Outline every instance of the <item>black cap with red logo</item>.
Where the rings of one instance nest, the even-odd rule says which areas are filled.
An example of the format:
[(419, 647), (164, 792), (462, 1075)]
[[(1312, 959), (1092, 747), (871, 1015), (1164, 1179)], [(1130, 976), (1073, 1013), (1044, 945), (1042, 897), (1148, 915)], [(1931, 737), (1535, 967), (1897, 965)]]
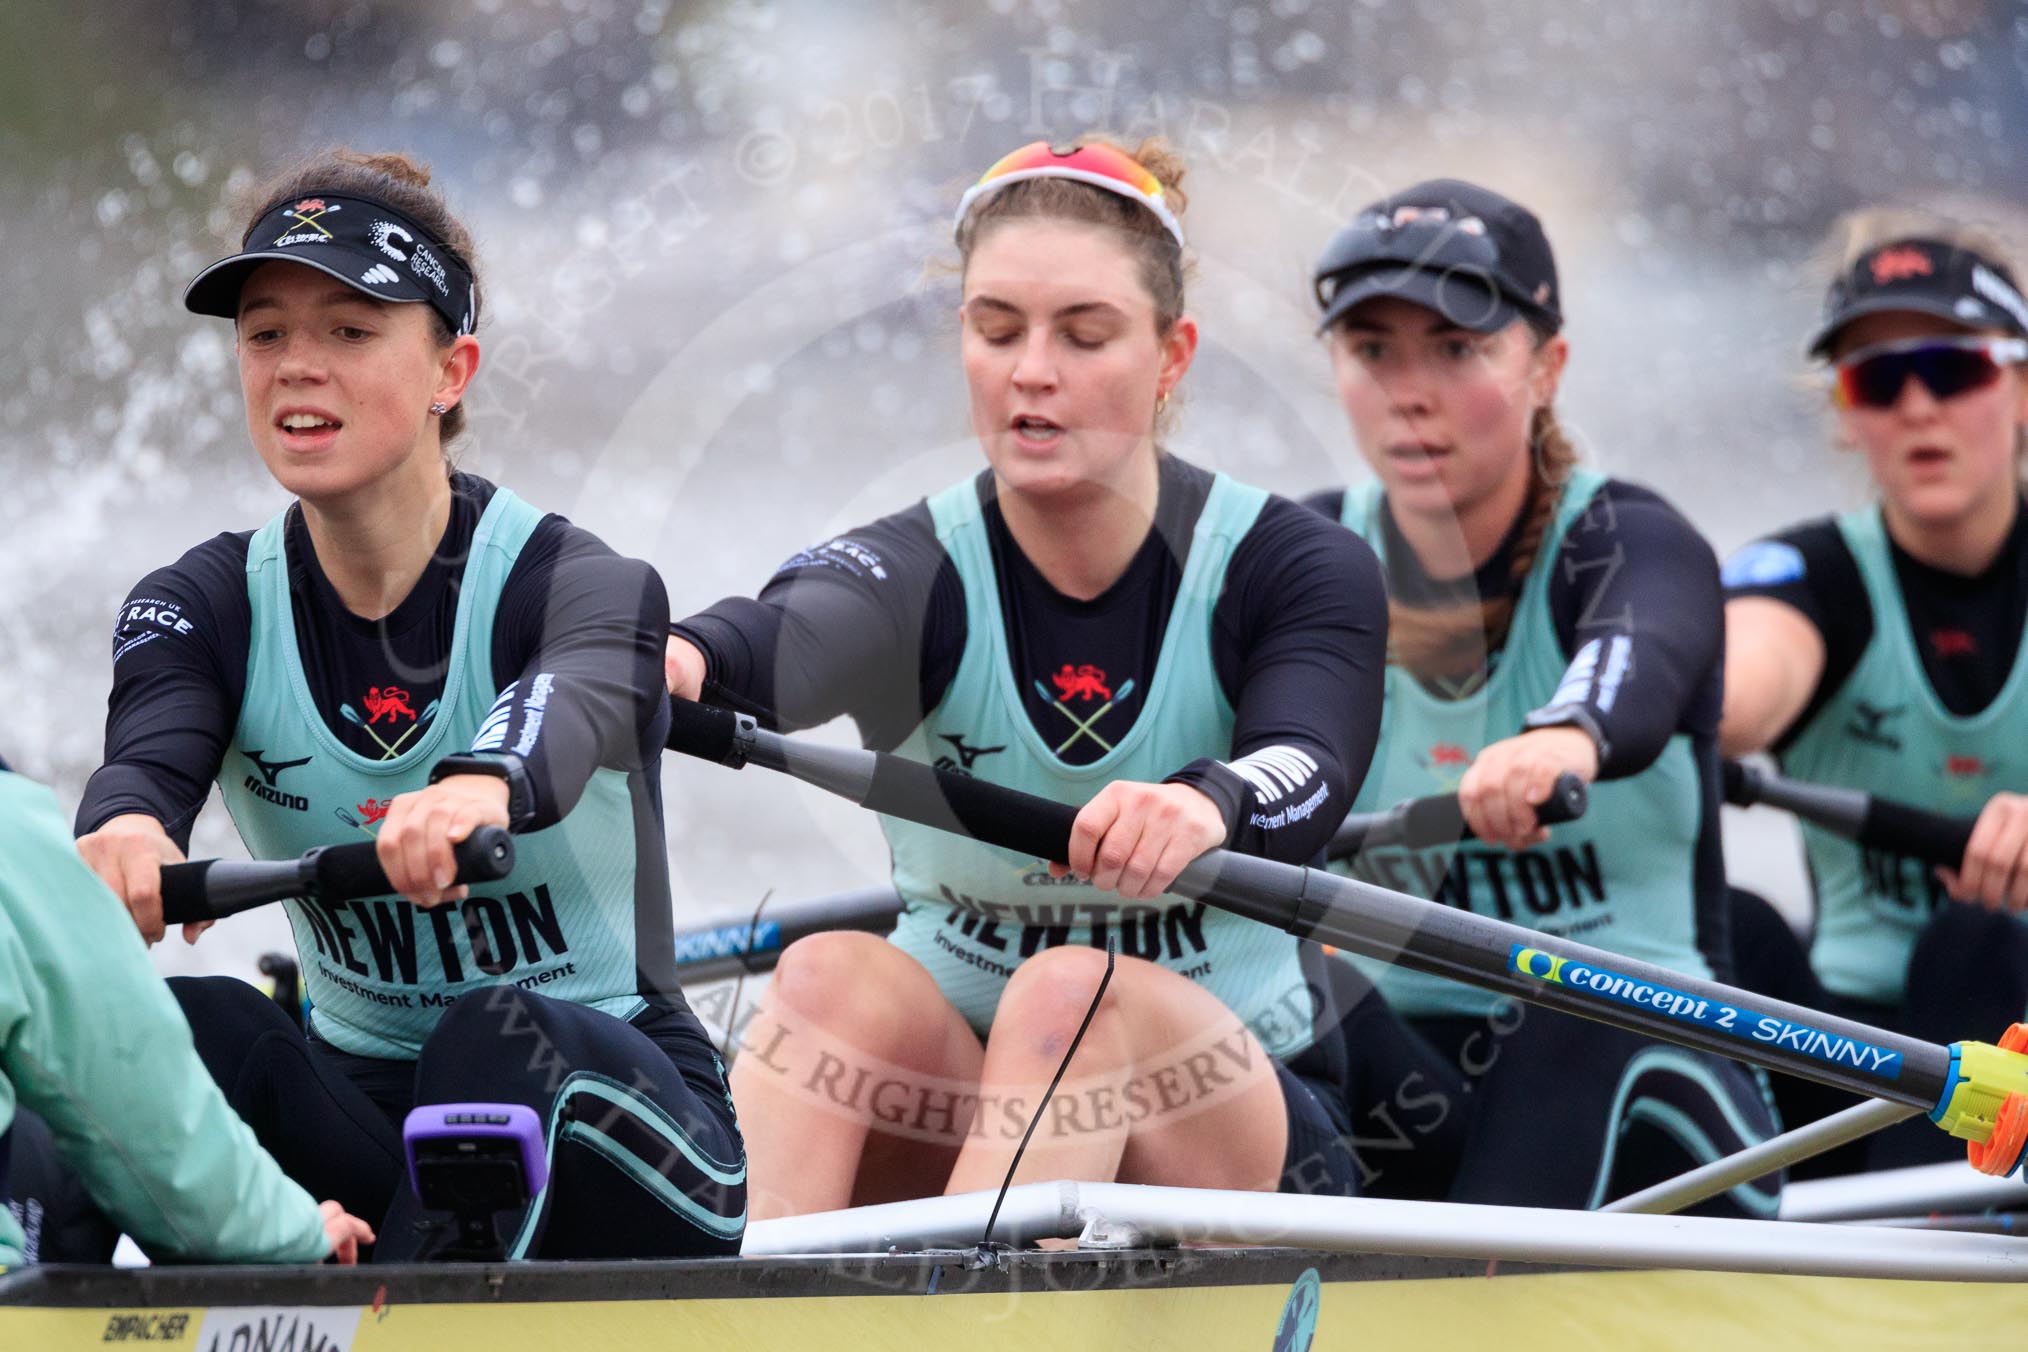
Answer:
[(1545, 332), (1555, 333), (1563, 324), (1554, 256), (1539, 220), (1526, 208), (1484, 187), (1454, 179), (1423, 182), (1364, 208), (1329, 244), (1314, 271), (1314, 289), (1323, 313), (1319, 331), (1335, 324), (1354, 307), (1377, 296), (1395, 296), (1435, 310), (1462, 328), (1491, 333), (1521, 317)]
[(476, 297), (471, 274), (458, 256), (411, 217), (374, 199), (326, 193), (292, 200), (275, 207), (256, 224), (239, 253), (206, 267), (187, 286), (183, 302), (191, 312), (237, 319), (240, 291), (250, 273), (271, 259), (306, 264), (380, 301), (428, 304), (456, 335), (472, 332)]
[(1976, 329), (1994, 330), (2028, 339), (2028, 305), (2008, 268), (1968, 248), (1933, 239), (1910, 236), (1870, 248), (1833, 282), (1825, 298), (1823, 320), (1808, 349), (1812, 357), (1827, 358), (1838, 332), (1849, 322), (1868, 314), (1891, 311), (1913, 311)]

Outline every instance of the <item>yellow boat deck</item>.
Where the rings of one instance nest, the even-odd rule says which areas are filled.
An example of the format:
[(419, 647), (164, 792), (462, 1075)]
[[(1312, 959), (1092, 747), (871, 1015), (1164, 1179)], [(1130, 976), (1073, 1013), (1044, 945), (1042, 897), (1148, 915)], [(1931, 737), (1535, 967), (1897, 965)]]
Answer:
[(2028, 1329), (2028, 1285), (1704, 1272), (1565, 1269), (1275, 1249), (1014, 1253), (981, 1271), (967, 1252), (694, 1261), (357, 1268), (33, 1268), (0, 1278), (0, 1349), (11, 1352), (131, 1348), (234, 1352), (452, 1352), (551, 1348), (603, 1352), (768, 1348), (861, 1349), (1256, 1349), (1289, 1352), (1310, 1348), (1656, 1349), (1956, 1348), (1968, 1332)]

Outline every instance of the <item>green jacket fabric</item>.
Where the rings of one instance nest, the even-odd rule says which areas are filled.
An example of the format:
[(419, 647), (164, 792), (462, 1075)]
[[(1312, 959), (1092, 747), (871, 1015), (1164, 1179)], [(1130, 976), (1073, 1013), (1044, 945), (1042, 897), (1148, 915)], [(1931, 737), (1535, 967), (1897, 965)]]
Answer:
[[(158, 1261), (312, 1262), (330, 1251), (318, 1206), (264, 1151), (215, 1086), (193, 1049), (191, 1034), (124, 907), (80, 860), (53, 794), (16, 774), (0, 771), (0, 1133), (13, 1122), (17, 1101), (43, 1115), (60, 1150), (100, 1207)], [(8, 1210), (0, 1207), (0, 1267), (22, 1263), (24, 1235)]]

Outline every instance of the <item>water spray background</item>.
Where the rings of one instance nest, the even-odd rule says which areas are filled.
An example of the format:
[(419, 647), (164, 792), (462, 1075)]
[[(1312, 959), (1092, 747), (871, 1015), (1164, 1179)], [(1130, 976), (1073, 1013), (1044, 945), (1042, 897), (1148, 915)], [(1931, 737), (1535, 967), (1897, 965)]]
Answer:
[[(224, 193), (286, 157), (326, 144), (409, 149), (429, 161), (480, 239), (491, 303), (466, 464), (658, 565), (679, 613), (755, 587), (796, 548), (898, 507), (974, 467), (954, 349), (952, 282), (924, 265), (948, 254), (948, 213), (962, 185), (1009, 147), (1094, 126), (1168, 135), (1189, 157), (1196, 310), (1207, 334), (1173, 447), (1196, 460), (1291, 494), (1361, 476), (1308, 324), (1307, 266), (1332, 229), (1373, 196), (1438, 173), (1481, 179), (1538, 209), (1560, 252), (1574, 355), (1561, 409), (1594, 465), (1661, 489), (1725, 551), (1764, 529), (1863, 500), (1863, 476), (1833, 451), (1798, 353), (1821, 285), (1808, 256), (1836, 212), (1871, 200), (1943, 204), (2007, 225), (2028, 148), (2028, 19), (2000, 3), (1591, 4), (1570, 0), (1423, 0), (1419, 3), (991, 3), (961, 17), (932, 4), (457, 2), (269, 5), (175, 0), (151, 6), (16, 0), (0, 16), (0, 437), (0, 627), (9, 687), (0, 751), (73, 803), (98, 758), (115, 607), (139, 576), (214, 532), (257, 525), (284, 501), (247, 448), (227, 327), (181, 311), (180, 287), (236, 230)], [(773, 778), (671, 762), (664, 774), (679, 924), (748, 913), (764, 892), (797, 898), (877, 879), (885, 853), (863, 813)], [(156, 950), (164, 970), (250, 971), (254, 954), (289, 942), (271, 913)], [(1781, 825), (1733, 819), (1733, 867), (1792, 900), (1802, 893), (1792, 840)], [(241, 853), (215, 804), (197, 827), (194, 854)]]

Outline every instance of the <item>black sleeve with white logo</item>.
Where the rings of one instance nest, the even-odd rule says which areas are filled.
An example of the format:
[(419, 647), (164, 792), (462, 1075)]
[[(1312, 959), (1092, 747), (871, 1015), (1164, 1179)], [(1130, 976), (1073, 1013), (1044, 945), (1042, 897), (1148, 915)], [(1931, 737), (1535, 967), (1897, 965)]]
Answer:
[(1781, 601), (1799, 612), (1819, 633), (1825, 644), (1825, 665), (1806, 707), (1776, 742), (1777, 750), (1795, 731), (1807, 725), (1849, 677), (1873, 637), (1874, 620), (1860, 569), (1834, 519), (1825, 516), (1745, 545), (1726, 560), (1720, 575), (1727, 600), (1755, 596)]
[(1227, 821), (1229, 848), (1296, 863), (1316, 856), (1348, 809), (1351, 797), (1367, 772), (1379, 735), (1386, 654), (1387, 604), (1381, 565), (1362, 539), (1308, 508), (1275, 496), (1234, 550), (1213, 619), (1214, 660), (1220, 682), (1235, 707), (1236, 720), (1230, 761), (1198, 760), (1168, 778), (1198, 788), (1218, 804)]
[(245, 569), (250, 532), (218, 535), (143, 579), (120, 606), (113, 634), (113, 684), (108, 703), (104, 762), (88, 782), (77, 812), (76, 829), (82, 835), (123, 814), (141, 813), (158, 819), (180, 847), (187, 848), (190, 828), (227, 753), (244, 692), (251, 624)]
[(939, 540), (926, 504), (920, 504), (803, 550), (782, 565), (755, 599), (731, 597), (679, 622), (673, 630), (703, 652), (707, 667), (705, 699), (755, 712), (774, 727), (790, 730), (818, 725), (844, 713), (854, 718), (866, 746), (887, 751), (900, 743), (941, 700), (963, 654), (967, 623), (962, 584)]
[(572, 810), (594, 772), (605, 767), (632, 773), (657, 764), (666, 730), (667, 702), (662, 694), (663, 650), (668, 627), (668, 602), (661, 578), (647, 563), (619, 556), (595, 536), (552, 514), (543, 519), (521, 550), (500, 594), (493, 635), (493, 676), (501, 692), (470, 747), (475, 751), (506, 752), (521, 758), (531, 789), (534, 817), (522, 830), (551, 826)]
[(1674, 508), (1649, 490), (1613, 481), (1602, 488), (1568, 531), (1552, 569), (1549, 599), (1553, 624), (1569, 663), (1557, 690), (1537, 714), (1569, 716), (1603, 742), (1600, 779), (1627, 777), (1651, 765), (1677, 731), (1708, 735), (1716, 728), (1723, 638), (1722, 596), (1716, 560), (1708, 544)]

